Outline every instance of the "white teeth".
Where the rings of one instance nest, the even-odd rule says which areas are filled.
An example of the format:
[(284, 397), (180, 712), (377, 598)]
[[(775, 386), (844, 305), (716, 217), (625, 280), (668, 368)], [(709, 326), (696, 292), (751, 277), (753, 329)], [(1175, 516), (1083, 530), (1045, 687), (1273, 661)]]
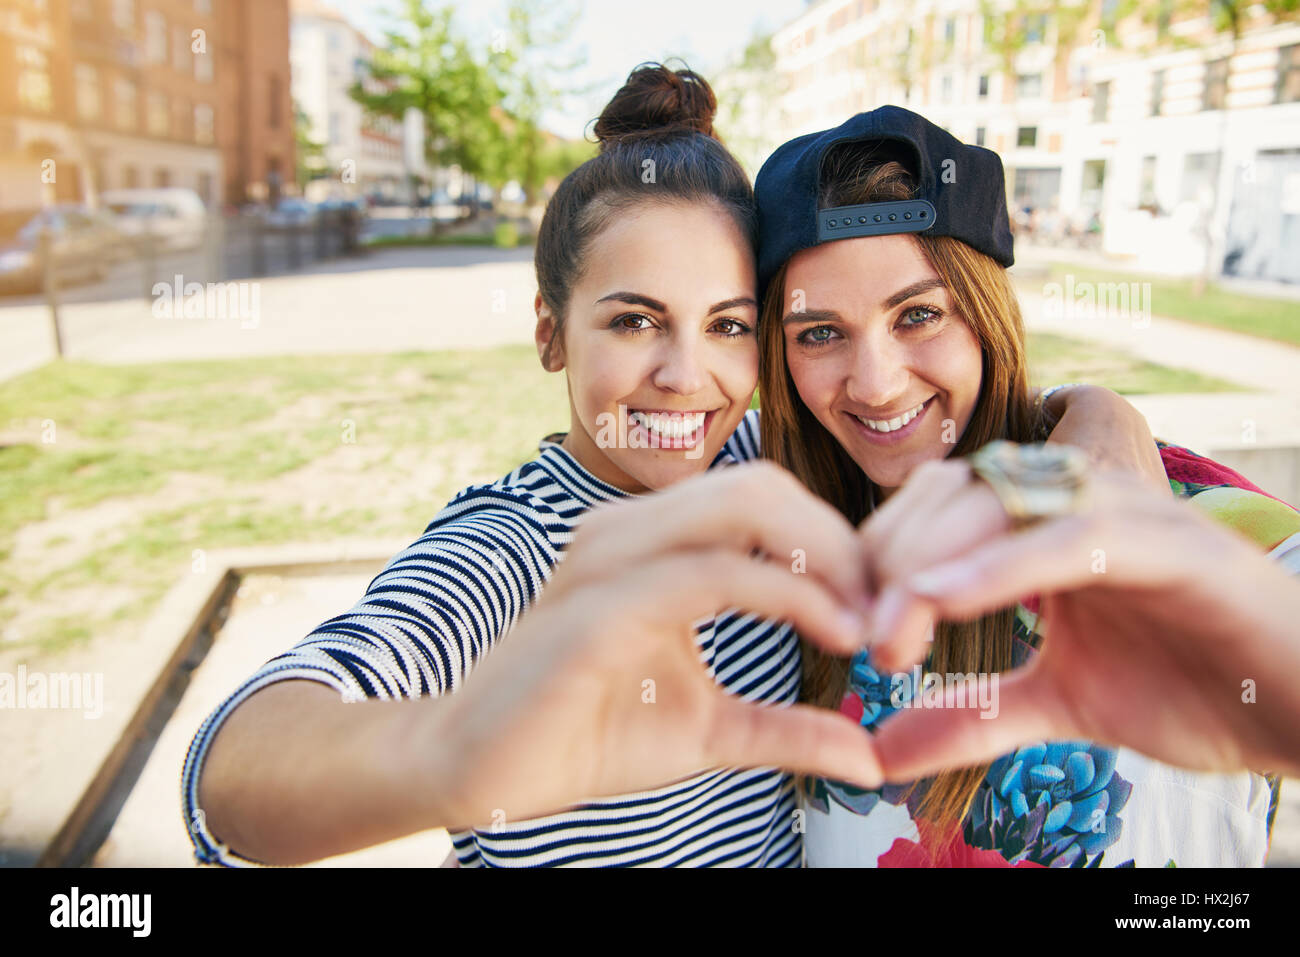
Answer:
[(681, 438), (694, 433), (703, 425), (706, 412), (674, 413), (654, 413), (632, 412), (629, 417), (648, 431), (667, 438)]
[(866, 419), (860, 416), (855, 416), (861, 422), (875, 431), (886, 433), (900, 429), (914, 419), (924, 409), (925, 403), (921, 404), (898, 417), (888, 420), (874, 420)]

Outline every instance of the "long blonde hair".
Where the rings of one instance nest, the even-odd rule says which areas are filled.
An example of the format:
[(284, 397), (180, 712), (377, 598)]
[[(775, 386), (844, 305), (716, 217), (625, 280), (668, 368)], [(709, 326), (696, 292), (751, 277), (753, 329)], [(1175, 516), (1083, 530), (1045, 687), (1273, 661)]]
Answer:
[[(961, 457), (998, 438), (1032, 441), (1039, 427), (1029, 393), (1022, 319), (1014, 290), (1005, 269), (994, 260), (954, 238), (913, 235), (948, 290), (957, 309), (979, 341), (983, 355), (981, 390), (969, 424), (949, 455)], [(760, 323), (761, 454), (790, 470), (812, 491), (837, 508), (853, 524), (861, 523), (878, 499), (867, 476), (802, 402), (786, 364), (784, 331), (786, 265), (780, 267), (767, 291)], [(915, 188), (911, 175), (898, 161), (874, 159), (859, 143), (833, 149), (824, 164), (820, 208), (912, 198)], [(1012, 666), (1014, 608), (1005, 608), (972, 622), (938, 624), (928, 669), (939, 673), (1000, 672)], [(963, 820), (989, 765), (943, 771), (928, 784), (920, 808), (921, 814), (948, 834)], [(848, 662), (803, 641), (803, 677), (801, 699), (828, 708), (837, 708), (848, 686)]]

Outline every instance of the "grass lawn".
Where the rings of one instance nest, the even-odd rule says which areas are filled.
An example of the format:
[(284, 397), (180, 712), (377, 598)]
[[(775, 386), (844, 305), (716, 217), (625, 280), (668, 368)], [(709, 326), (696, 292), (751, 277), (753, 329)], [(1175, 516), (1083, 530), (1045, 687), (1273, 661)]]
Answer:
[(1047, 333), (1031, 333), (1028, 337), (1028, 350), (1032, 384), (1044, 387), (1059, 383), (1082, 382), (1103, 386), (1121, 394), (1192, 393), (1242, 391), (1239, 385), (1196, 372), (1162, 366), (1100, 346)]
[(1083, 268), (1055, 262), (1051, 268), (1051, 281), (1064, 284), (1066, 274), (1073, 275), (1075, 283), (1150, 282), (1151, 310), (1154, 315), (1218, 327), (1227, 330), (1300, 346), (1300, 301), (1244, 296), (1210, 283), (1199, 297), (1193, 294), (1193, 280), (1142, 275)]
[[(481, 351), (328, 357), (297, 357), (113, 366), (62, 361), (0, 384), (0, 650), (18, 650), (28, 661), (60, 653), (83, 642), (130, 638), (170, 586), (190, 570), (197, 549), (346, 538), (416, 538), (447, 500), (466, 485), (496, 479), (535, 454), (538, 439), (569, 424), (563, 377), (543, 374), (531, 345)], [(1125, 392), (1220, 390), (1228, 385), (1051, 336), (1033, 336), (1030, 348), (1037, 384), (1087, 380)]]

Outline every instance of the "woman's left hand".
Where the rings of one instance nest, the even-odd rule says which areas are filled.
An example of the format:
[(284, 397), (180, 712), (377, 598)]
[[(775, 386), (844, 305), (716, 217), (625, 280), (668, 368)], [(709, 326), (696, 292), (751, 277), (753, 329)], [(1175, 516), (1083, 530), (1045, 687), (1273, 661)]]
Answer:
[(1081, 738), (1133, 748), (1161, 761), (1208, 772), (1261, 768), (1292, 773), (1300, 770), (1300, 683), (1293, 677), (1300, 669), (1300, 586), (1242, 537), (1212, 522), (1186, 503), (1154, 494), (1126, 475), (1092, 474), (1084, 510), (1013, 531), (991, 487), (973, 479), (966, 461), (927, 465), (867, 524), (883, 552), (874, 560), (880, 596), (873, 660), (881, 670), (903, 669), (925, 658), (930, 625), (937, 618), (965, 620), (1014, 603), (1030, 593), (1042, 595), (1043, 648), (1025, 668), (999, 676), (995, 718), (968, 707), (916, 708), (885, 723), (875, 739), (888, 780), (908, 780), (947, 767), (973, 765), (1033, 741)]

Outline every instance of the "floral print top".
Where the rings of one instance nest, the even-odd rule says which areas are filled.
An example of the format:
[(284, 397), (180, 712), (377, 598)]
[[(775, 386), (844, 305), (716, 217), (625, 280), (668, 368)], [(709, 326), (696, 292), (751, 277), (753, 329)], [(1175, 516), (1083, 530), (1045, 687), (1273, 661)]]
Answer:
[[(941, 836), (917, 813), (926, 783), (863, 790), (837, 782), (811, 778), (801, 790), (806, 817), (805, 862), (808, 866), (1162, 867), (1167, 866), (1261, 866), (1265, 861), (1278, 781), (1248, 772), (1232, 775), (1196, 773), (1161, 764), (1129, 749), (1105, 747), (1084, 740), (1031, 743), (992, 762), (959, 829)], [(1300, 573), (1300, 514), (1229, 469), (1179, 447), (1158, 442), (1172, 490), (1254, 540), (1294, 573)], [(878, 674), (865, 650), (854, 658), (841, 710), (870, 731), (934, 687), (921, 679), (922, 669), (894, 676)], [(1016, 607), (1014, 667), (1025, 663), (1040, 645), (1034, 599)]]

